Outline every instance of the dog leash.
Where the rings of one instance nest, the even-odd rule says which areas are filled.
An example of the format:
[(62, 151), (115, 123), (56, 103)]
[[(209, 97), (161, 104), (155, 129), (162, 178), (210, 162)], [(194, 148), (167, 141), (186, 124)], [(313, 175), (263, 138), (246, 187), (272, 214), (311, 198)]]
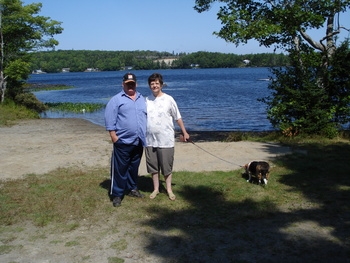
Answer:
[(196, 144), (193, 140), (189, 139), (187, 139), (186, 142), (189, 142), (196, 146), (198, 148), (212, 156), (218, 159), (227, 163), (235, 165), (241, 167), (245, 167), (241, 165), (239, 165), (237, 164), (226, 160), (222, 158), (217, 156), (218, 155), (215, 155), (208, 151)]

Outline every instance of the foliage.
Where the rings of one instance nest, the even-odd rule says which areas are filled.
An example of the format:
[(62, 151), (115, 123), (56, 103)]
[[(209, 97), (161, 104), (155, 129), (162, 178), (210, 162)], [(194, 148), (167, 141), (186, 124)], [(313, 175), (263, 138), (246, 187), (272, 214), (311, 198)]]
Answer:
[[(291, 63), (291, 67), (271, 69), (276, 78), (269, 85), (273, 95), (261, 100), (268, 105), (268, 118), (274, 127), (279, 129), (287, 136), (294, 136), (301, 133), (310, 134), (319, 134), (331, 138), (336, 136), (339, 129), (338, 124), (344, 124), (349, 121), (349, 106), (350, 102), (349, 75), (346, 70), (350, 68), (348, 43), (344, 43), (341, 48), (337, 49), (334, 56), (329, 63), (327, 70), (319, 64), (321, 54), (315, 52), (311, 49), (305, 46), (303, 52), (302, 65), (299, 51), (290, 53)], [(319, 87), (320, 76), (324, 78), (323, 87)]]
[[(323, 42), (332, 40), (341, 30), (340, 23), (334, 24), (334, 18), (336, 14), (346, 11), (350, 6), (349, 0), (329, 0), (321, 1), (317, 0), (305, 1), (296, 1), (288, 0), (284, 1), (254, 0), (196, 0), (194, 9), (199, 12), (203, 12), (209, 10), (212, 6), (214, 2), (222, 3), (217, 14), (218, 18), (223, 25), (219, 32), (214, 32), (214, 34), (224, 39), (237, 45), (247, 42), (252, 39), (257, 40), (261, 45), (269, 47), (273, 45), (280, 48), (284, 49), (293, 45), (296, 37), (303, 39), (314, 48), (320, 51), (330, 52), (329, 48), (333, 48), (331, 43), (327, 43), (327, 47)], [(311, 39), (307, 32), (309, 29), (319, 29), (327, 25), (327, 36), (318, 42)]]
[(17, 121), (21, 119), (34, 119), (39, 118), (39, 117), (38, 113), (34, 111), (29, 109), (24, 106), (16, 104), (14, 101), (6, 99), (3, 104), (2, 102), (0, 105), (0, 126), (12, 125), (13, 124)]
[(4, 98), (5, 90), (8, 90), (7, 96), (13, 100), (19, 94), (23, 92), (22, 83), (28, 76), (30, 72), (30, 51), (33, 51), (44, 48), (52, 48), (59, 43), (52, 36), (62, 33), (61, 23), (54, 20), (48, 17), (38, 15), (41, 10), (42, 3), (35, 3), (24, 5), (22, 1), (18, 0), (0, 0), (0, 27), (2, 46), (0, 72), (3, 74), (1, 94)]
[[(215, 52), (195, 52), (181, 57), (176, 61), (174, 63), (176, 68), (190, 68), (194, 65), (198, 64), (200, 68), (223, 68), (246, 67), (267, 67), (284, 66), (288, 64), (288, 57), (283, 54), (266, 53), (256, 54), (239, 55), (233, 54), (227, 54)], [(247, 60), (248, 64), (243, 63)]]
[(18, 59), (11, 61), (5, 69), (4, 72), (5, 74), (10, 76), (12, 79), (17, 80), (22, 80), (27, 78), (30, 66), (30, 63), (26, 62), (28, 61), (23, 61), (23, 58), (19, 59)]
[[(287, 65), (288, 61), (288, 56), (281, 54), (271, 54), (267, 53), (242, 55), (228, 54), (213, 52), (197, 52), (189, 54), (171, 54), (166, 52), (148, 51), (97, 51), (75, 50), (66, 51), (64, 50), (55, 51), (37, 52), (33, 53), (33, 60), (31, 66), (32, 71), (38, 69), (51, 73), (62, 72), (62, 68), (68, 68), (72, 72), (81, 72), (89, 68), (105, 71), (112, 71), (124, 69), (130, 67), (137, 69), (187, 68), (191, 68), (191, 65), (198, 64), (200, 68), (226, 68), (252, 66), (256, 67), (279, 66)], [(167, 58), (175, 59), (171, 64), (158, 63)], [(248, 60), (251, 62), (248, 65), (244, 64), (243, 60)]]
[(231, 132), (227, 137), (226, 141), (232, 141), (236, 142), (246, 140), (248, 139), (248, 134), (244, 132)]
[(132, 66), (135, 69), (155, 69), (157, 64), (154, 61), (161, 58), (174, 56), (172, 54), (167, 52), (147, 51), (106, 51), (70, 50), (59, 50), (57, 51), (53, 51), (37, 52), (33, 53), (33, 58), (31, 66), (31, 71), (38, 69), (51, 73), (62, 72), (62, 68), (69, 68), (69, 71), (74, 72), (83, 72), (89, 68), (102, 71), (112, 71), (124, 69)]
[(346, 41), (338, 48), (330, 59), (329, 63), (329, 67), (325, 70), (324, 75), (324, 83), (330, 104), (332, 108), (331, 111), (334, 115), (333, 116), (333, 120), (342, 124), (344, 124), (350, 121), (350, 73), (350, 41)]
[(39, 113), (43, 112), (47, 110), (47, 107), (43, 103), (39, 101), (33, 93), (18, 93), (15, 98), (15, 102), (28, 108), (29, 109), (31, 109)]

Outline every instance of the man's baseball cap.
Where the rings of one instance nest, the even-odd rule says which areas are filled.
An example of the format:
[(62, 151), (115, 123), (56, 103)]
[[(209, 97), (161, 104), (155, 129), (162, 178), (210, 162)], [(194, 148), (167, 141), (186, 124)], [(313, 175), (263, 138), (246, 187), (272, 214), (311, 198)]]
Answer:
[(123, 77), (123, 81), (124, 83), (135, 82), (136, 84), (136, 76), (132, 73), (126, 73)]

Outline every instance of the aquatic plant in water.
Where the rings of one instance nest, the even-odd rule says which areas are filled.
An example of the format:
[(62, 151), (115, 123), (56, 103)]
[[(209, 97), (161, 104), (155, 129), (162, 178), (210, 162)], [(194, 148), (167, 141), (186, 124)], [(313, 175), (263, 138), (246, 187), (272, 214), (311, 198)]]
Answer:
[(101, 109), (105, 106), (104, 104), (94, 103), (82, 103), (61, 102), (57, 103), (45, 103), (49, 108), (49, 110), (54, 111), (70, 112), (77, 113), (89, 113), (97, 111)]

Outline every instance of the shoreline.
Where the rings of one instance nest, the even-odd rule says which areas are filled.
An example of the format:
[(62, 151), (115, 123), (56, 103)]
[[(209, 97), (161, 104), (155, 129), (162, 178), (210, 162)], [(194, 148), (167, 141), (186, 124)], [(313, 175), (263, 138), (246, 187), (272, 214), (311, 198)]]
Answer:
[[(254, 135), (261, 136), (270, 133), (275, 132), (275, 130), (252, 131), (246, 130), (234, 130), (230, 131), (210, 130), (196, 130), (186, 129), (190, 135), (192, 141), (197, 142), (207, 142), (220, 141), (224, 142), (229, 136), (234, 134), (243, 135)], [(105, 126), (95, 123), (90, 120), (82, 118), (68, 117), (70, 118), (41, 118), (38, 120), (59, 120), (63, 121), (65, 120), (69, 121), (70, 120), (74, 121), (74, 120), (78, 121), (82, 120), (82, 121), (90, 123), (91, 125), (99, 127), (105, 130)], [(177, 141), (181, 133), (181, 131), (175, 128), (175, 137)]]

